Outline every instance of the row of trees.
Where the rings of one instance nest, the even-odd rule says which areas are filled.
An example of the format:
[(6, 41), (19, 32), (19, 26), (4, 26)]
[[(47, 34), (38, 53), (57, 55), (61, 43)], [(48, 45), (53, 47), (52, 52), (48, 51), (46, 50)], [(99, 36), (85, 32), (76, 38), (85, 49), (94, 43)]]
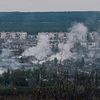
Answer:
[[(67, 69), (67, 71), (62, 71), (54, 73), (52, 72), (47, 71), (45, 67), (41, 67), (41, 68), (33, 70), (34, 71), (28, 70), (27, 71), (21, 70), (17, 70), (10, 72), (10, 70), (9, 70), (3, 74), (2, 73), (2, 77), (0, 77), (0, 85), (2, 85), (1, 89), (4, 87), (10, 89), (14, 89), (14, 92), (19, 91), (18, 89), (19, 87), (22, 88), (22, 91), (31, 91), (29, 89), (31, 88), (33, 92), (36, 91), (37, 91), (35, 95), (46, 95), (45, 91), (47, 91), (51, 93), (54, 93), (56, 96), (55, 98), (59, 98), (59, 100), (65, 95), (65, 98), (71, 98), (67, 100), (82, 100), (76, 98), (90, 98), (84, 100), (99, 100), (97, 99), (92, 99), (97, 97), (98, 98), (99, 96), (98, 87), (100, 84), (100, 79), (99, 81), (100, 76), (98, 74), (96, 70), (89, 73), (81, 72), (76, 69), (72, 76)], [(51, 95), (53, 94), (48, 94)], [(26, 90), (25, 89), (26, 87)], [(18, 90), (15, 90), (16, 89)], [(72, 98), (74, 99), (71, 99)], [(58, 95), (58, 97), (57, 96)]]

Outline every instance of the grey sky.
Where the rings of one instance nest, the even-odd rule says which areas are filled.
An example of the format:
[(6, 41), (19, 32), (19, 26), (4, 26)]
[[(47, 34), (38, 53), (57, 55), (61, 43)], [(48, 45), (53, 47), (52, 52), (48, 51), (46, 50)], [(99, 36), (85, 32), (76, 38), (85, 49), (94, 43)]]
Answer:
[(100, 0), (0, 0), (0, 11), (24, 11), (32, 12), (36, 11), (34, 12), (39, 11), (39, 12), (46, 11), (73, 11), (71, 10), (75, 11), (77, 10), (80, 11), (78, 10), (86, 11), (84, 10), (88, 11), (86, 10), (91, 11), (100, 11)]

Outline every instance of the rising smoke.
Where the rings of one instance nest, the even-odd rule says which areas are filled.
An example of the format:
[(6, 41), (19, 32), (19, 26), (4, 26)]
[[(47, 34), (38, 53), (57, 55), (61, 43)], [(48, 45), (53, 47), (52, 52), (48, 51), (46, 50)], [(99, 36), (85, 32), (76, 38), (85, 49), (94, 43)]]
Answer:
[(45, 34), (38, 34), (37, 40), (38, 38), (38, 43), (36, 47), (31, 47), (25, 51), (22, 55), (23, 56), (32, 56), (36, 57), (36, 59), (40, 61), (45, 59), (52, 54), (52, 52), (50, 48), (49, 39), (49, 35), (44, 33)]
[[(51, 35), (44, 33), (45, 34), (41, 33), (43, 34), (38, 34), (38, 38), (36, 39), (38, 39), (38, 43), (36, 47), (32, 47), (26, 50), (24, 51), (26, 52), (23, 52), (22, 56), (34, 56), (38, 59), (36, 60), (43, 61), (46, 59), (47, 60), (54, 60), (52, 59), (57, 58), (59, 60), (63, 61), (63, 60), (71, 58), (73, 55), (73, 54), (70, 50), (73, 46), (75, 41), (78, 40), (79, 40), (86, 37), (86, 35), (88, 31), (87, 27), (83, 25), (85, 24), (82, 23), (78, 23), (74, 24), (70, 29), (69, 27), (70, 32), (66, 33), (65, 33), (67, 37), (66, 43), (58, 43), (58, 46), (59, 52), (55, 53), (50, 49), (50, 42), (49, 44), (50, 37)], [(55, 33), (58, 34), (59, 39), (60, 37), (60, 33)], [(52, 34), (54, 34), (53, 32)], [(53, 38), (53, 35), (52, 36)]]

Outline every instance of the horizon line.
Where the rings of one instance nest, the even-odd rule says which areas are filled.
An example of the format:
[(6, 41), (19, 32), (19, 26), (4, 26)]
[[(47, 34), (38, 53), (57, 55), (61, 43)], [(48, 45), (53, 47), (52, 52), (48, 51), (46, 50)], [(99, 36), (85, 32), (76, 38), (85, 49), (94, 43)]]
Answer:
[(21, 13), (27, 12), (32, 13), (36, 13), (40, 12), (38, 13), (47, 12), (100, 12), (98, 9), (98, 11), (94, 10), (93, 11), (89, 10), (70, 10), (68, 11), (0, 11), (0, 13), (4, 13), (2, 12), (6, 13), (9, 12), (7, 13), (11, 12), (15, 12), (18, 13), (23, 12)]

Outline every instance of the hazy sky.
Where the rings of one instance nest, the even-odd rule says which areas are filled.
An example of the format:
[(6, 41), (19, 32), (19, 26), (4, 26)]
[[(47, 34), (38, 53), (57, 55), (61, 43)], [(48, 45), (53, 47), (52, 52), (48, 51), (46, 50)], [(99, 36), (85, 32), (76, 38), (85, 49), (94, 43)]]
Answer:
[(1, 12), (6, 11), (32, 11), (30, 12), (39, 11), (70, 11), (74, 10), (74, 11), (76, 10), (80, 11), (78, 10), (82, 10), (85, 11), (83, 10), (94, 11), (100, 11), (100, 0), (0, 0), (0, 11), (3, 11)]

